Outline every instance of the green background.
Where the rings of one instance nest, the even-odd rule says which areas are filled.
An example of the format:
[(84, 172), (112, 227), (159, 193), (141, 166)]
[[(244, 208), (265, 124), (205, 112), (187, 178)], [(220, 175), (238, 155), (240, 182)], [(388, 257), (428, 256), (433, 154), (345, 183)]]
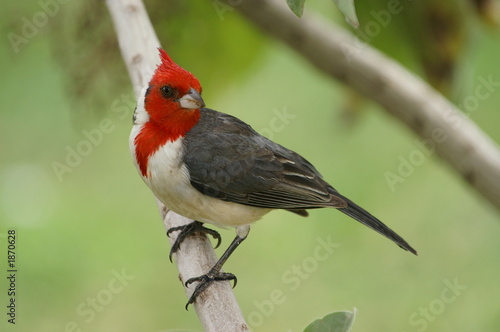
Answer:
[[(433, 154), (421, 158), (405, 178), (391, 189), (385, 177), (386, 172), (397, 173), (402, 160), (418, 155), (420, 139), (369, 101), (355, 123), (346, 121), (342, 111), (346, 89), (315, 70), (303, 59), (279, 42), (263, 42), (243, 73), (221, 83), (217, 71), (207, 68), (200, 77), (207, 106), (239, 117), (274, 140), (302, 154), (316, 166), (333, 186), (383, 220), (418, 250), (418, 258), (402, 250), (389, 241), (338, 212), (327, 209), (312, 211), (308, 219), (280, 211), (271, 213), (254, 225), (249, 237), (226, 264), (225, 269), (238, 275), (238, 285), (234, 291), (249, 325), (256, 331), (302, 331), (310, 322), (333, 311), (358, 309), (358, 315), (352, 331), (498, 331), (500, 327), (500, 268), (499, 213)], [(1, 4), (3, 25), (0, 47), (1, 99), (0, 142), (0, 327), (1, 331), (70, 331), (73, 325), (84, 331), (202, 331), (193, 309), (184, 311), (186, 299), (174, 265), (168, 261), (169, 244), (152, 195), (138, 176), (129, 156), (128, 141), (134, 102), (129, 84), (115, 87), (104, 106), (94, 107), (68, 97), (67, 86), (72, 84), (60, 62), (51, 55), (51, 20), (16, 53), (6, 35), (22, 30), (22, 17), (30, 17), (41, 9), (36, 1), (22, 5)], [(482, 77), (500, 81), (499, 34), (488, 29), (476, 40), (460, 100), (473, 94)], [(17, 325), (7, 324), (6, 234), (9, 229), (17, 230)], [(494, 91), (469, 117), (496, 141), (500, 141), (500, 91)], [(58, 177), (53, 162), (64, 164), (71, 149), (88, 149), (77, 165)], [(228, 20), (219, 20), (214, 8), (205, 15), (214, 17), (221, 32), (231, 20), (240, 21), (235, 11), (226, 13)], [(178, 61), (197, 75), (201, 53)], [(219, 256), (235, 234), (233, 230), (220, 230), (223, 238)], [(323, 241), (336, 243), (334, 249), (322, 252), (319, 246)], [(218, 53), (219, 60), (230, 64), (233, 59)], [(89, 146), (85, 132), (97, 135)], [(117, 273), (129, 276), (124, 282), (116, 279)], [(285, 112), (291, 116), (285, 120), (276, 115)], [(321, 4), (331, 12), (337, 11), (332, 5)], [(95, 131), (106, 126), (101, 139)], [(74, 109), (92, 109), (82, 115)], [(97, 298), (97, 306), (93, 310), (90, 302)], [(240, 22), (249, 32), (254, 28)]]

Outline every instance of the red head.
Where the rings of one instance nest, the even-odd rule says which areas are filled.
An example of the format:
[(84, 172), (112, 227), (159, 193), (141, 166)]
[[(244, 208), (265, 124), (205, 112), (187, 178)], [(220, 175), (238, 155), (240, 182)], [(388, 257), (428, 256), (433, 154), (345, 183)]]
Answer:
[(163, 49), (159, 48), (161, 60), (145, 92), (143, 105), (137, 104), (135, 125), (142, 125), (140, 132), (135, 138), (136, 155), (142, 174), (146, 177), (147, 159), (162, 146), (169, 141), (174, 141), (183, 136), (198, 122), (200, 115), (199, 109), (205, 107), (201, 94), (201, 86), (196, 77), (176, 64)]
[(204, 107), (204, 103), (201, 97), (201, 87), (199, 82), (196, 77), (176, 64), (163, 49), (159, 48), (161, 63), (157, 68), (150, 82), (145, 95), (145, 101), (144, 106), (150, 118), (149, 121), (157, 125), (170, 132), (174, 137), (170, 137), (173, 141), (179, 136), (184, 135), (197, 121), (199, 117), (199, 108)]

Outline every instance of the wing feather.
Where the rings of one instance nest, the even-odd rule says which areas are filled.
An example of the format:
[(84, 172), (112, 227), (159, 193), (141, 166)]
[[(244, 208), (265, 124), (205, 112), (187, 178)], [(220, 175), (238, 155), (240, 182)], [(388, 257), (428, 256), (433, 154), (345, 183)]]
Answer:
[[(304, 209), (323, 207), (346, 207), (345, 201), (332, 193), (332, 188), (322, 178), (318, 171), (306, 160), (296, 153), (257, 134), (251, 127), (234, 117), (208, 109), (202, 109), (200, 122), (185, 136), (186, 154), (184, 158), (190, 174), (192, 185), (199, 191), (207, 195), (231, 202), (265, 208), (280, 209), (287, 209), (305, 216)], [(204, 137), (204, 144), (199, 142), (195, 137)]]

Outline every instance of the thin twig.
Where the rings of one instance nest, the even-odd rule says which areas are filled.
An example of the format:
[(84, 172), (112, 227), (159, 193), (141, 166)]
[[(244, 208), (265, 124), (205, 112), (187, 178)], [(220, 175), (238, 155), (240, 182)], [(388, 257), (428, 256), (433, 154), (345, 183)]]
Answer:
[[(141, 0), (107, 0), (106, 3), (111, 14), (117, 34), (122, 55), (129, 73), (137, 97), (142, 87), (147, 83), (159, 61), (157, 48), (160, 44)], [(194, 304), (195, 309), (202, 325), (206, 331), (223, 332), (248, 331), (247, 325), (233, 293), (229, 282), (218, 282), (213, 284), (200, 295)], [(182, 285), (189, 278), (205, 274), (215, 263), (217, 258), (213, 249), (206, 236), (190, 237), (183, 241), (181, 249), (174, 255)], [(192, 221), (168, 210), (161, 202), (157, 201), (161, 216), (167, 230), (175, 226), (179, 226)], [(185, 289), (188, 299), (196, 285)], [(171, 244), (175, 241), (176, 231), (171, 236)], [(178, 305), (183, 306), (183, 302)]]

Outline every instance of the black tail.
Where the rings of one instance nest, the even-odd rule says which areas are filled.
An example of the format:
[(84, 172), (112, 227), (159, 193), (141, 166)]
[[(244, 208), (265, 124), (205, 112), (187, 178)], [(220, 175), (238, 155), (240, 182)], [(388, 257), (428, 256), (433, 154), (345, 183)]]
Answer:
[(399, 246), (404, 249), (416, 255), (417, 255), (416, 249), (414, 249), (401, 237), (383, 223), (368, 212), (347, 198), (337, 193), (334, 194), (345, 200), (348, 206), (344, 208), (338, 208), (338, 210), (351, 217), (355, 219), (365, 225), (388, 238), (394, 242)]

